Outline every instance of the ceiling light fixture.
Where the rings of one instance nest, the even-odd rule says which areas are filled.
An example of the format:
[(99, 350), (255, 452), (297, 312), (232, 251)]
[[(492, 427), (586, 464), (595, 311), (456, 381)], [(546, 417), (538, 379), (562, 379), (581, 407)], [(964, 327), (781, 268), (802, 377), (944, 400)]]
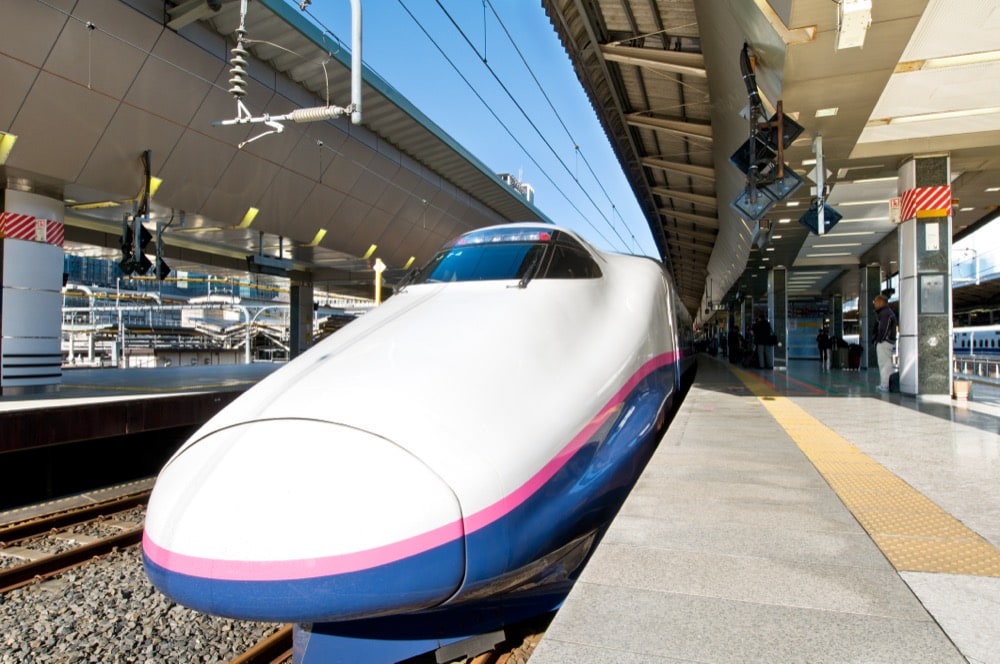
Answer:
[(815, 117), (829, 117), (836, 116), (839, 110), (839, 107), (830, 107), (826, 108), (817, 109), (815, 113)]
[(242, 219), (237, 228), (243, 229), (247, 228), (252, 224), (260, 210), (254, 207), (250, 207), (245, 214)]
[(923, 70), (955, 67), (982, 64), (1000, 61), (1000, 50), (993, 50), (974, 53), (946, 56), (926, 59), (922, 61), (919, 68)]
[(868, 123), (868, 126), (889, 125), (952, 119), (986, 115), (994, 115), (1000, 113), (1000, 107), (985, 107), (983, 108), (960, 109), (954, 110), (910, 115), (874, 120)]
[(863, 47), (867, 31), (871, 24), (872, 0), (841, 0), (837, 5), (837, 26), (836, 49), (840, 50), (848, 48)]
[(9, 133), (0, 131), (0, 165), (4, 165), (6, 162), (12, 149), (18, 138), (16, 135)]
[(308, 247), (317, 247), (327, 233), (326, 229), (320, 228), (315, 235), (311, 242), (306, 245)]

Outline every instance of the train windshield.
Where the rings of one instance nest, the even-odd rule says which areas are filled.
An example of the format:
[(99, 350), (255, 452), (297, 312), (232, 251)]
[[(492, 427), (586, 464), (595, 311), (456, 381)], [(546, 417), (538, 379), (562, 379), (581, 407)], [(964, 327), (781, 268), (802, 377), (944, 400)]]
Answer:
[(469, 233), (460, 237), (441, 251), (414, 276), (411, 283), (417, 283), (544, 278), (591, 278), (600, 276), (600, 271), (590, 254), (580, 245), (564, 234), (540, 229), (494, 229)]

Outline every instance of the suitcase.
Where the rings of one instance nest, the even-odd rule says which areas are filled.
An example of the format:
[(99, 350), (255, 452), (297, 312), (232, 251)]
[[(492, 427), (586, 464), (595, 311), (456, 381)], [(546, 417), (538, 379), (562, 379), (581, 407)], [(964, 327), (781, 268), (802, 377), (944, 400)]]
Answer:
[(888, 387), (889, 392), (894, 393), (900, 392), (900, 376), (898, 371), (891, 373), (889, 378)]
[(862, 347), (857, 344), (850, 344), (848, 351), (848, 368), (851, 370), (859, 370), (861, 361), (862, 351)]

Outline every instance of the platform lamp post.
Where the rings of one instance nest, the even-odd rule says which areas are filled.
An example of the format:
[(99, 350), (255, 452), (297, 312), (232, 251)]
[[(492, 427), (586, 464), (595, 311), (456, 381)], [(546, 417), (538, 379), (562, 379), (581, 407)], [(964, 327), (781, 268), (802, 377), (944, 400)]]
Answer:
[(378, 305), (381, 303), (381, 297), (382, 275), (386, 269), (386, 265), (380, 258), (376, 258), (373, 267), (375, 274), (375, 304)]

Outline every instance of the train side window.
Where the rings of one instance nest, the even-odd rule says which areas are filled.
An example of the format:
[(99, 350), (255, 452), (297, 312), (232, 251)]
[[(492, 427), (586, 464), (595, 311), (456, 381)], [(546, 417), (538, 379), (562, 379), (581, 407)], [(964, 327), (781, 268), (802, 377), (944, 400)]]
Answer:
[(544, 278), (551, 279), (585, 279), (598, 278), (602, 275), (600, 269), (589, 253), (582, 248), (561, 242), (552, 246), (552, 256)]

